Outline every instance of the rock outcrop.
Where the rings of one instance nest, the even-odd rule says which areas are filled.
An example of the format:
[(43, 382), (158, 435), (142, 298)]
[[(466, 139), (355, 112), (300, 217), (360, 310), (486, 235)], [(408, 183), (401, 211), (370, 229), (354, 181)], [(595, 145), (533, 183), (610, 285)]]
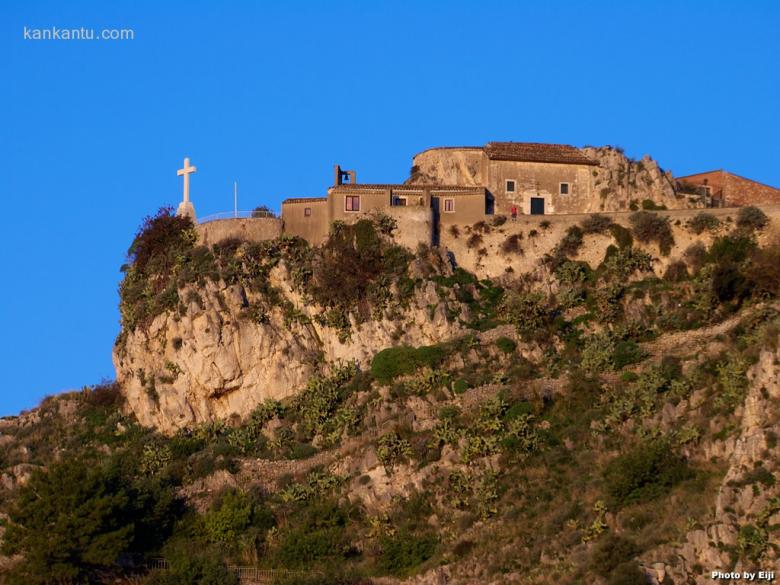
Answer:
[[(780, 349), (761, 352), (758, 362), (748, 371), (749, 389), (742, 410), (739, 432), (735, 439), (724, 441), (727, 452), (728, 469), (718, 490), (712, 521), (689, 532), (683, 544), (674, 553), (675, 560), (671, 564), (653, 563), (649, 573), (656, 583), (662, 583), (665, 575), (675, 583), (695, 583), (699, 585), (712, 585), (723, 581), (711, 579), (709, 571), (738, 572), (777, 569), (780, 540), (777, 531), (770, 528), (780, 524), (780, 488), (777, 484), (778, 466), (776, 441), (780, 433)], [(754, 562), (744, 559), (747, 547), (765, 547), (760, 559)]]
[(599, 166), (594, 168), (593, 191), (599, 201), (593, 210), (608, 211), (618, 211), (630, 209), (633, 203), (635, 207), (641, 207), (644, 201), (651, 201), (658, 206), (664, 206), (669, 209), (681, 209), (695, 206), (689, 200), (675, 193), (673, 178), (670, 172), (662, 170), (656, 161), (647, 155), (638, 161), (631, 160), (619, 149), (606, 146), (604, 147), (586, 147), (580, 150), (589, 158), (598, 162)]
[(376, 351), (398, 344), (421, 345), (431, 344), (456, 336), (461, 327), (447, 317), (446, 303), (456, 301), (440, 299), (433, 283), (429, 281), (416, 290), (407, 310), (393, 319), (385, 315), (360, 323), (352, 318), (349, 339), (341, 339), (337, 330), (322, 323), (322, 309), (293, 291), (286, 268), (279, 266), (271, 274), (274, 285), (283, 291), (294, 310), (273, 307), (261, 320), (248, 318), (245, 308), (255, 300), (252, 292), (239, 284), (230, 285), (208, 281), (205, 286), (181, 290), (179, 296), (185, 300), (179, 311), (170, 311), (157, 316), (148, 327), (140, 327), (126, 334), (114, 350), (113, 358), (118, 380), (124, 390), (129, 407), (143, 425), (155, 427), (164, 432), (212, 420), (247, 415), (264, 399), (280, 399), (295, 394), (323, 364), (338, 360), (356, 360), (364, 366)]

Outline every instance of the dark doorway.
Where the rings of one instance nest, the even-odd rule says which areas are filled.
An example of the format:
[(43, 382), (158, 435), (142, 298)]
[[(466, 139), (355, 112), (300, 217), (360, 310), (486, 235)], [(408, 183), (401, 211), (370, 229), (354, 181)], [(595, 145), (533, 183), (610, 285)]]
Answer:
[(493, 215), (495, 212), (495, 200), (492, 194), (487, 193), (485, 201), (485, 215)]
[(432, 220), (433, 226), (432, 224), (431, 244), (438, 247), (440, 239), (440, 198), (431, 196)]
[(530, 200), (530, 211), (532, 215), (542, 215), (545, 213), (544, 206), (544, 198), (540, 198), (532, 197)]

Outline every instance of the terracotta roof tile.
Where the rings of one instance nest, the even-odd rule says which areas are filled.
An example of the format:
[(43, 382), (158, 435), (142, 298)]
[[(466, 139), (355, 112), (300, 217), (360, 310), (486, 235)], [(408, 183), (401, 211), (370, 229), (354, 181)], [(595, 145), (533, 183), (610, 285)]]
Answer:
[(499, 160), (556, 163), (569, 164), (599, 165), (596, 161), (591, 160), (574, 147), (569, 145), (537, 143), (511, 142), (490, 142), (483, 147), (486, 154), (491, 160)]
[(314, 197), (312, 198), (289, 198), (282, 201), (282, 204), (295, 203), (309, 203), (324, 202), (328, 201), (326, 197)]
[(481, 186), (434, 185), (426, 184), (369, 184), (356, 183), (352, 184), (345, 184), (333, 186), (328, 190), (336, 192), (343, 190), (385, 190), (390, 189), (396, 191), (422, 191), (426, 190), (435, 191), (448, 191), (480, 194), (484, 192), (485, 188)]

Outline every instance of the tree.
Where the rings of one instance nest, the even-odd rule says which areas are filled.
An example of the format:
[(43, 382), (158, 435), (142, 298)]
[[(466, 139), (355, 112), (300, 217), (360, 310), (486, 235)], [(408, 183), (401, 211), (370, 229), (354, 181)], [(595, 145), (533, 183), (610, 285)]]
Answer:
[(23, 553), (25, 560), (16, 568), (14, 577), (20, 582), (31, 584), (64, 583), (77, 583), (85, 581), (89, 573), (114, 565), (119, 554), (128, 548), (133, 539), (134, 525), (123, 522), (130, 497), (113, 477), (106, 477), (100, 469), (91, 469), (81, 462), (65, 462), (52, 466), (48, 473), (39, 471), (22, 490), (9, 515), (11, 520), (4, 545), (5, 553)]
[[(51, 466), (49, 470), (36, 472), (11, 506), (3, 550), (7, 554), (23, 554), (23, 561), (14, 568), (10, 582), (28, 585), (69, 584), (89, 582), (98, 574), (116, 571), (118, 555), (128, 552), (138, 552), (161, 541), (175, 516), (176, 501), (169, 489), (158, 485), (134, 487), (117, 465), (97, 466), (81, 461), (65, 461)], [(151, 537), (152, 524), (156, 524), (157, 532)]]

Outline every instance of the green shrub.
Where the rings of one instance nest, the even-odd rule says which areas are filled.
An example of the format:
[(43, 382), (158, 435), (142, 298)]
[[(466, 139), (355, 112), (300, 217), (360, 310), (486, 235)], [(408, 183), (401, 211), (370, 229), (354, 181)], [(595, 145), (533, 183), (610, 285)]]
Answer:
[(741, 556), (755, 562), (760, 561), (766, 550), (769, 543), (769, 536), (766, 529), (751, 524), (740, 527), (737, 543)]
[(620, 370), (625, 367), (642, 361), (647, 354), (634, 340), (628, 339), (619, 341), (615, 344), (612, 359), (613, 366), (616, 370)]
[(550, 317), (544, 295), (536, 292), (523, 292), (507, 291), (504, 295), (500, 310), (507, 322), (514, 325), (521, 334), (530, 335), (547, 326), (550, 321)]
[(680, 282), (688, 279), (689, 277), (686, 262), (678, 260), (669, 264), (663, 275), (664, 280), (671, 282)]
[(645, 243), (654, 242), (658, 245), (662, 255), (668, 255), (674, 243), (674, 239), (668, 219), (646, 211), (640, 211), (634, 213), (629, 217), (634, 235), (639, 241)]
[(469, 387), (467, 380), (463, 378), (458, 378), (453, 384), (453, 392), (457, 394), (461, 394), (467, 391)]
[(390, 382), (397, 377), (410, 374), (422, 367), (436, 368), (447, 358), (447, 352), (444, 346), (440, 345), (414, 347), (402, 346), (384, 349), (376, 354), (372, 362), (371, 372), (375, 379), (386, 384)]
[(523, 252), (522, 248), (520, 244), (521, 236), (518, 234), (512, 234), (507, 237), (501, 245), (501, 250), (505, 255), (516, 254), (522, 254)]
[(354, 362), (333, 364), (328, 374), (324, 376), (320, 375), (311, 378), (302, 392), (295, 397), (292, 408), (300, 419), (301, 430), (309, 438), (320, 435), (325, 439), (326, 445), (335, 443), (349, 424), (356, 422), (349, 417), (343, 417), (343, 404), (350, 394), (351, 390), (349, 384), (357, 374), (357, 369)]
[(651, 199), (643, 199), (641, 205), (643, 210), (653, 211), (666, 210), (666, 206), (662, 204), (657, 204)]
[(711, 284), (712, 294), (721, 302), (726, 302), (734, 300), (741, 300), (750, 294), (749, 283), (738, 267), (731, 264), (725, 265), (717, 265), (713, 271)]
[(419, 565), (429, 559), (435, 554), (438, 542), (436, 536), (429, 534), (415, 534), (402, 530), (391, 536), (386, 536), (381, 539), (381, 555), (379, 561), (379, 565), (382, 570), (395, 574), (402, 574), (406, 571)]
[(578, 226), (570, 226), (556, 248), (556, 255), (563, 257), (576, 256), (583, 242), (583, 230)]
[(483, 237), (480, 233), (474, 232), (467, 238), (466, 245), (469, 249), (473, 249), (479, 247), (483, 242)]
[(716, 239), (711, 246), (708, 252), (708, 260), (720, 265), (740, 263), (749, 257), (756, 247), (756, 243), (754, 239), (748, 235), (739, 234), (728, 236), (723, 236)]
[(387, 471), (392, 470), (394, 466), (408, 459), (412, 454), (410, 443), (399, 435), (397, 431), (392, 431), (381, 436), (378, 441), (376, 451), (377, 457)]
[(579, 223), (583, 233), (583, 234), (598, 233), (605, 233), (610, 230), (614, 223), (611, 218), (598, 214), (593, 214)]
[(132, 482), (130, 477), (122, 474), (134, 472), (129, 463), (117, 461), (106, 467), (93, 465), (83, 460), (67, 460), (49, 466), (48, 471), (35, 471), (26, 485), (20, 489), (11, 506), (3, 546), (4, 554), (23, 554), (23, 560), (12, 569), (11, 575), (17, 582), (45, 584), (55, 582), (92, 582), (99, 576), (116, 571), (116, 561), (120, 554), (146, 551), (160, 545), (169, 534), (178, 512), (178, 506), (171, 489), (152, 481)]
[(609, 246), (603, 264), (603, 268), (607, 275), (613, 276), (622, 281), (633, 275), (636, 271), (643, 272), (652, 272), (653, 258), (645, 252), (630, 247), (615, 249), (614, 246)]
[(719, 227), (720, 223), (717, 217), (709, 213), (701, 212), (688, 221), (688, 227), (696, 234), (700, 234), (706, 231), (713, 231)]
[(736, 223), (739, 228), (754, 230), (761, 230), (769, 224), (769, 219), (765, 213), (759, 208), (752, 206), (741, 207), (738, 213)]
[(301, 511), (290, 524), (290, 528), (281, 534), (279, 544), (273, 555), (274, 564), (283, 568), (295, 568), (307, 566), (316, 561), (327, 559), (338, 561), (354, 555), (347, 528), (350, 517), (350, 510), (339, 506), (334, 502), (313, 502)]
[(690, 476), (690, 472), (685, 460), (675, 453), (668, 442), (660, 440), (644, 442), (630, 451), (613, 459), (606, 468), (604, 474), (608, 494), (615, 505), (620, 506), (636, 502), (649, 500), (661, 496), (676, 484)]
[(633, 237), (630, 230), (618, 224), (614, 223), (609, 226), (609, 231), (620, 249), (633, 246)]
[(603, 577), (608, 577), (616, 567), (630, 560), (640, 552), (638, 546), (632, 540), (616, 535), (610, 533), (599, 541), (595, 545), (591, 554), (590, 563), (592, 570), (599, 575)]
[(498, 338), (495, 343), (497, 347), (503, 352), (507, 354), (513, 353), (517, 347), (517, 343), (513, 340), (507, 337), (503, 336)]
[(231, 490), (222, 495), (222, 496), (203, 517), (204, 531), (207, 538), (212, 543), (221, 545), (226, 548), (234, 546), (238, 538), (251, 524), (253, 513), (253, 503), (245, 494), (236, 490)]
[(166, 556), (169, 566), (167, 570), (150, 574), (147, 585), (239, 585), (239, 580), (236, 574), (228, 570), (224, 562), (219, 555), (202, 548), (186, 547), (166, 547)]

